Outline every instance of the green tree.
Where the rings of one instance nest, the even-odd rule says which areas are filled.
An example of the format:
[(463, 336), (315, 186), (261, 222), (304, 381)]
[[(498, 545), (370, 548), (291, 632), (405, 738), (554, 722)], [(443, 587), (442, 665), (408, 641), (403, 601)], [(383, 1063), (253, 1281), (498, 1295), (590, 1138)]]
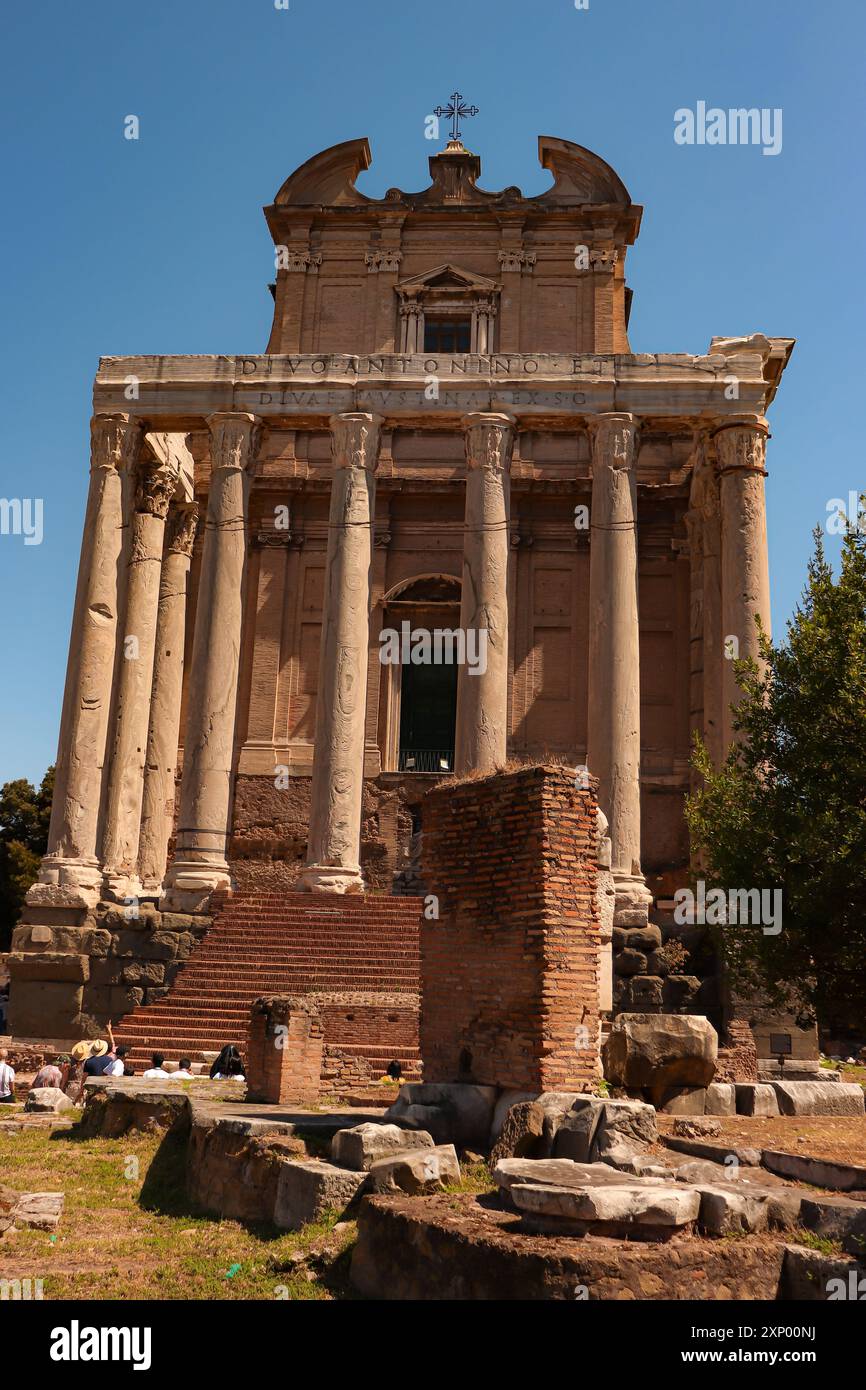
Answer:
[(854, 525), (845, 532), (838, 578), (826, 560), (819, 528), (805, 589), (782, 643), (774, 644), (762, 635), (763, 673), (752, 660), (736, 663), (736, 674), (743, 696), (734, 720), (739, 739), (720, 768), (715, 768), (699, 738), (693, 761), (702, 778), (702, 786), (686, 803), (693, 845), (702, 852), (706, 883), (725, 888), (782, 888), (782, 921), (779, 935), (764, 934), (759, 926), (721, 927), (716, 937), (735, 989), (761, 989), (773, 1004), (782, 1005), (793, 986), (808, 1012), (829, 1028), (862, 1025), (864, 961), (866, 957), (866, 859), (866, 534)]
[(5, 783), (0, 790), (0, 949), (8, 950), (13, 928), (20, 914), (26, 892), (36, 878), (40, 860), (46, 849), (54, 783), (54, 768), (50, 767), (46, 773), (38, 790), (24, 778)]

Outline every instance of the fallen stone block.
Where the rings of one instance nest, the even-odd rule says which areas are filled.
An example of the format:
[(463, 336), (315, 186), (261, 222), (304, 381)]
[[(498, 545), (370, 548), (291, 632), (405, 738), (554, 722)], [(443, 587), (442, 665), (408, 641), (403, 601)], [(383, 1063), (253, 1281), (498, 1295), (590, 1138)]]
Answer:
[(605, 1077), (614, 1084), (630, 1087), (651, 1088), (654, 1093), (673, 1087), (706, 1087), (712, 1079), (716, 1066), (718, 1051), (718, 1037), (709, 1020), (700, 1015), (623, 1013), (615, 1018), (603, 1050)]
[(735, 1083), (737, 1113), (744, 1116), (763, 1117), (773, 1117), (780, 1113), (775, 1091), (772, 1084), (747, 1082), (748, 1083)]
[(670, 1177), (671, 1170), (660, 1164), (645, 1148), (627, 1140), (615, 1132), (602, 1136), (595, 1150), (595, 1155), (599, 1161), (621, 1172), (636, 1176)]
[(672, 1132), (675, 1136), (689, 1138), (706, 1137), (710, 1138), (720, 1135), (722, 1131), (722, 1127), (718, 1119), (702, 1116), (676, 1118), (672, 1127)]
[(777, 1098), (779, 1113), (790, 1115), (863, 1116), (865, 1112), (863, 1087), (852, 1083), (813, 1081), (775, 1081), (770, 1084)]
[(663, 1238), (691, 1224), (697, 1219), (700, 1208), (700, 1195), (691, 1189), (630, 1183), (606, 1187), (600, 1186), (581, 1190), (553, 1185), (515, 1184), (511, 1189), (511, 1199), (518, 1210), (533, 1218), (543, 1217), (582, 1233), (605, 1234), (627, 1234), (648, 1239)]
[(308, 1223), (319, 1220), (327, 1213), (336, 1212), (342, 1214), (368, 1182), (368, 1174), (355, 1172), (319, 1161), (290, 1159), (281, 1162), (277, 1182), (273, 1221), (282, 1230), (297, 1230)]
[(596, 1098), (581, 1093), (563, 1092), (544, 1092), (538, 1096), (537, 1103), (544, 1111), (543, 1146), (546, 1157), (554, 1154), (556, 1135), (565, 1117), (589, 1106)]
[(513, 1106), (525, 1101), (536, 1101), (538, 1092), (511, 1089), (501, 1093), (495, 1103), (490, 1134), (490, 1144), (494, 1145), (499, 1140), (506, 1117)]
[(365, 1123), (347, 1129), (339, 1130), (332, 1138), (330, 1149), (332, 1161), (339, 1166), (361, 1172), (368, 1171), (374, 1163), (401, 1150), (416, 1150), (433, 1147), (433, 1140), (428, 1132), (412, 1130), (406, 1130), (396, 1125)]
[(773, 1187), (768, 1189), (767, 1195), (768, 1219), (771, 1228), (795, 1230), (801, 1226), (801, 1208), (804, 1194), (796, 1189), (783, 1187)]
[(727, 1145), (701, 1139), (681, 1138), (670, 1135), (662, 1137), (665, 1147), (678, 1152), (724, 1165), (734, 1157), (740, 1165), (759, 1166), (761, 1162), (761, 1150), (749, 1146)]
[(751, 1193), (726, 1187), (699, 1186), (700, 1202), (699, 1226), (706, 1235), (721, 1236), (736, 1232), (747, 1233), (756, 1233), (766, 1230), (768, 1225), (767, 1193)]
[(691, 1184), (708, 1183), (715, 1185), (720, 1182), (729, 1180), (729, 1170), (718, 1163), (699, 1159), (693, 1159), (683, 1164), (677, 1166), (675, 1170), (675, 1177), (677, 1181)]
[(860, 1256), (866, 1253), (866, 1204), (843, 1197), (813, 1196), (803, 1196), (800, 1209), (800, 1223), (803, 1228), (813, 1231), (823, 1238), (839, 1242), (847, 1252)]
[(591, 1161), (596, 1135), (602, 1116), (601, 1105), (586, 1105), (562, 1115), (559, 1121), (553, 1138), (552, 1157), (568, 1159), (578, 1163), (587, 1164)]
[(866, 1266), (855, 1261), (827, 1255), (804, 1246), (788, 1245), (784, 1247), (784, 1257), (780, 1280), (778, 1297), (783, 1300), (800, 1301), (866, 1301)]
[(11, 1213), (13, 1225), (24, 1226), (47, 1231), (55, 1231), (59, 1223), (64, 1204), (64, 1194), (53, 1192), (21, 1193)]
[(371, 1189), (376, 1192), (388, 1192), (401, 1191), (411, 1195), (425, 1194), (443, 1190), (446, 1184), (459, 1182), (461, 1175), (455, 1147), (451, 1144), (405, 1152), (381, 1159), (372, 1165), (369, 1175)]
[(866, 1167), (814, 1158), (807, 1155), (764, 1149), (762, 1155), (762, 1164), (771, 1172), (816, 1186), (844, 1192), (866, 1190)]
[(450, 1142), (461, 1148), (486, 1148), (491, 1127), (497, 1088), (466, 1083), (406, 1083), (400, 1089), (397, 1100), (385, 1113), (384, 1119), (414, 1130), (423, 1130), (429, 1133), (437, 1145)]
[(25, 1112), (50, 1113), (58, 1114), (75, 1109), (72, 1102), (61, 1089), (52, 1087), (30, 1088), (27, 1094), (24, 1107)]
[(655, 1109), (651, 1104), (637, 1100), (603, 1100), (599, 1102), (601, 1112), (597, 1136), (616, 1133), (625, 1138), (644, 1143), (651, 1144), (657, 1140), (658, 1135)]
[(707, 1088), (705, 1111), (706, 1116), (728, 1116), (736, 1114), (736, 1093), (734, 1084), (725, 1082), (712, 1082)]
[(657, 1109), (662, 1113), (698, 1117), (704, 1115), (706, 1103), (706, 1087), (674, 1087), (651, 1091)]
[[(588, 1187), (624, 1185), (634, 1185), (634, 1179), (603, 1163), (581, 1164), (565, 1159), (528, 1160), (522, 1159), (503, 1159), (494, 1166), (493, 1176), (502, 1196), (507, 1197), (514, 1184), (532, 1185), (538, 1183), (556, 1186), (583, 1189)], [(649, 1177), (640, 1184), (658, 1186), (663, 1184), (663, 1179), (656, 1177)]]
[(544, 1149), (544, 1128), (545, 1110), (534, 1100), (524, 1100), (514, 1104), (507, 1113), (498, 1138), (491, 1153), (491, 1161), (496, 1161), (501, 1157), (542, 1156)]

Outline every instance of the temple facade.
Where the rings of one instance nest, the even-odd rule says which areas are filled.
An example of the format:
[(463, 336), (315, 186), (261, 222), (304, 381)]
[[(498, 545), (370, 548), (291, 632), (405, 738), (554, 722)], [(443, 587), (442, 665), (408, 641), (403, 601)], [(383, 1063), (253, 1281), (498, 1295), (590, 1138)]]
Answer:
[[(79, 1019), (122, 1013), (142, 963), (131, 947), (123, 972), (110, 970), (120, 914), (161, 913), (160, 928), (210, 914), (230, 893), (389, 894), (425, 890), (415, 856), (424, 793), (443, 777), (554, 758), (596, 778), (609, 834), (617, 926), (635, 932), (688, 875), (689, 849), (683, 813), (695, 729), (718, 761), (732, 740), (733, 656), (757, 656), (756, 614), (770, 628), (764, 487), (769, 408), (794, 342), (781, 337), (712, 337), (703, 355), (631, 352), (626, 261), (643, 213), (603, 159), (568, 141), (541, 137), (538, 152), (552, 186), (539, 196), (480, 188), (480, 160), (455, 139), (430, 159), (430, 187), (371, 199), (355, 187), (371, 156), (365, 139), (319, 153), (288, 178), (264, 213), (275, 245), (274, 322), (264, 355), (103, 357), (94, 384), (90, 481), (62, 716), (50, 844), (12, 945), (10, 1024), (17, 1033), (65, 1036)], [(134, 1003), (150, 998), (144, 973)]]

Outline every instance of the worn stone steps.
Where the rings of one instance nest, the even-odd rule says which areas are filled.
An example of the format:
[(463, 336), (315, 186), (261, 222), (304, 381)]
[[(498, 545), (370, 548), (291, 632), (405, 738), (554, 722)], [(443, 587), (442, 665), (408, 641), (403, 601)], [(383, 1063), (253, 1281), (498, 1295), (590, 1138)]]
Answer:
[[(380, 1073), (395, 1054), (393, 1041), (388, 1040), (387, 1014), (397, 1015), (394, 1025), (405, 1029), (407, 1013), (416, 1014), (420, 969), (419, 931), (423, 904), (420, 898), (350, 897), (329, 906), (310, 894), (249, 894), (229, 900), (175, 978), (168, 994), (126, 1015), (115, 1027), (116, 1039), (130, 1047), (133, 1064), (140, 1067), (155, 1050), (176, 1061), (181, 1055), (219, 1050), (228, 1040), (246, 1048), (251, 1003), (260, 995), (278, 993), (406, 995), (407, 1003), (337, 1000), (325, 1014), (328, 1045), (328, 1019), (339, 1027), (341, 1010), (359, 1013), (351, 1023), (352, 1042), (334, 1043), (351, 1068), (366, 1061), (371, 1073)], [(398, 1049), (404, 1070), (420, 1061), (416, 1043)], [(338, 1074), (331, 1059), (329, 1073)]]

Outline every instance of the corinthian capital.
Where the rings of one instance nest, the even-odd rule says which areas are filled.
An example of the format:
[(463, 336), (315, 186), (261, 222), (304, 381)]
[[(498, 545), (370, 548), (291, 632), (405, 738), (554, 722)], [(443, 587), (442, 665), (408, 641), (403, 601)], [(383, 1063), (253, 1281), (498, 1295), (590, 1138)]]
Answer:
[(463, 420), (466, 460), (468, 469), (485, 468), (498, 471), (506, 471), (510, 469), (515, 430), (515, 420), (508, 414), (495, 412), (477, 412), (465, 416)]
[(357, 469), (375, 471), (378, 459), (381, 416), (362, 412), (351, 412), (333, 416), (330, 420), (332, 458), (335, 468)]
[(141, 438), (140, 422), (124, 413), (94, 415), (91, 420), (91, 468), (123, 471), (132, 468), (137, 460)]
[(256, 416), (243, 412), (219, 412), (209, 416), (207, 420), (211, 438), (212, 470), (245, 471), (255, 461), (260, 433), (260, 422)]
[(593, 417), (588, 426), (593, 445), (592, 458), (593, 469), (607, 467), (627, 470), (634, 467), (638, 449), (639, 431), (639, 421), (634, 415), (622, 412), (611, 412)]
[(197, 530), (199, 513), (197, 504), (170, 507), (166, 535), (166, 551), (191, 557)]
[(135, 510), (165, 520), (168, 514), (171, 500), (177, 488), (177, 475), (162, 468), (146, 464), (139, 467), (136, 483)]
[(764, 417), (756, 415), (734, 418), (719, 425), (713, 437), (718, 459), (719, 474), (735, 471), (749, 471), (765, 474), (765, 451), (769, 428)]

